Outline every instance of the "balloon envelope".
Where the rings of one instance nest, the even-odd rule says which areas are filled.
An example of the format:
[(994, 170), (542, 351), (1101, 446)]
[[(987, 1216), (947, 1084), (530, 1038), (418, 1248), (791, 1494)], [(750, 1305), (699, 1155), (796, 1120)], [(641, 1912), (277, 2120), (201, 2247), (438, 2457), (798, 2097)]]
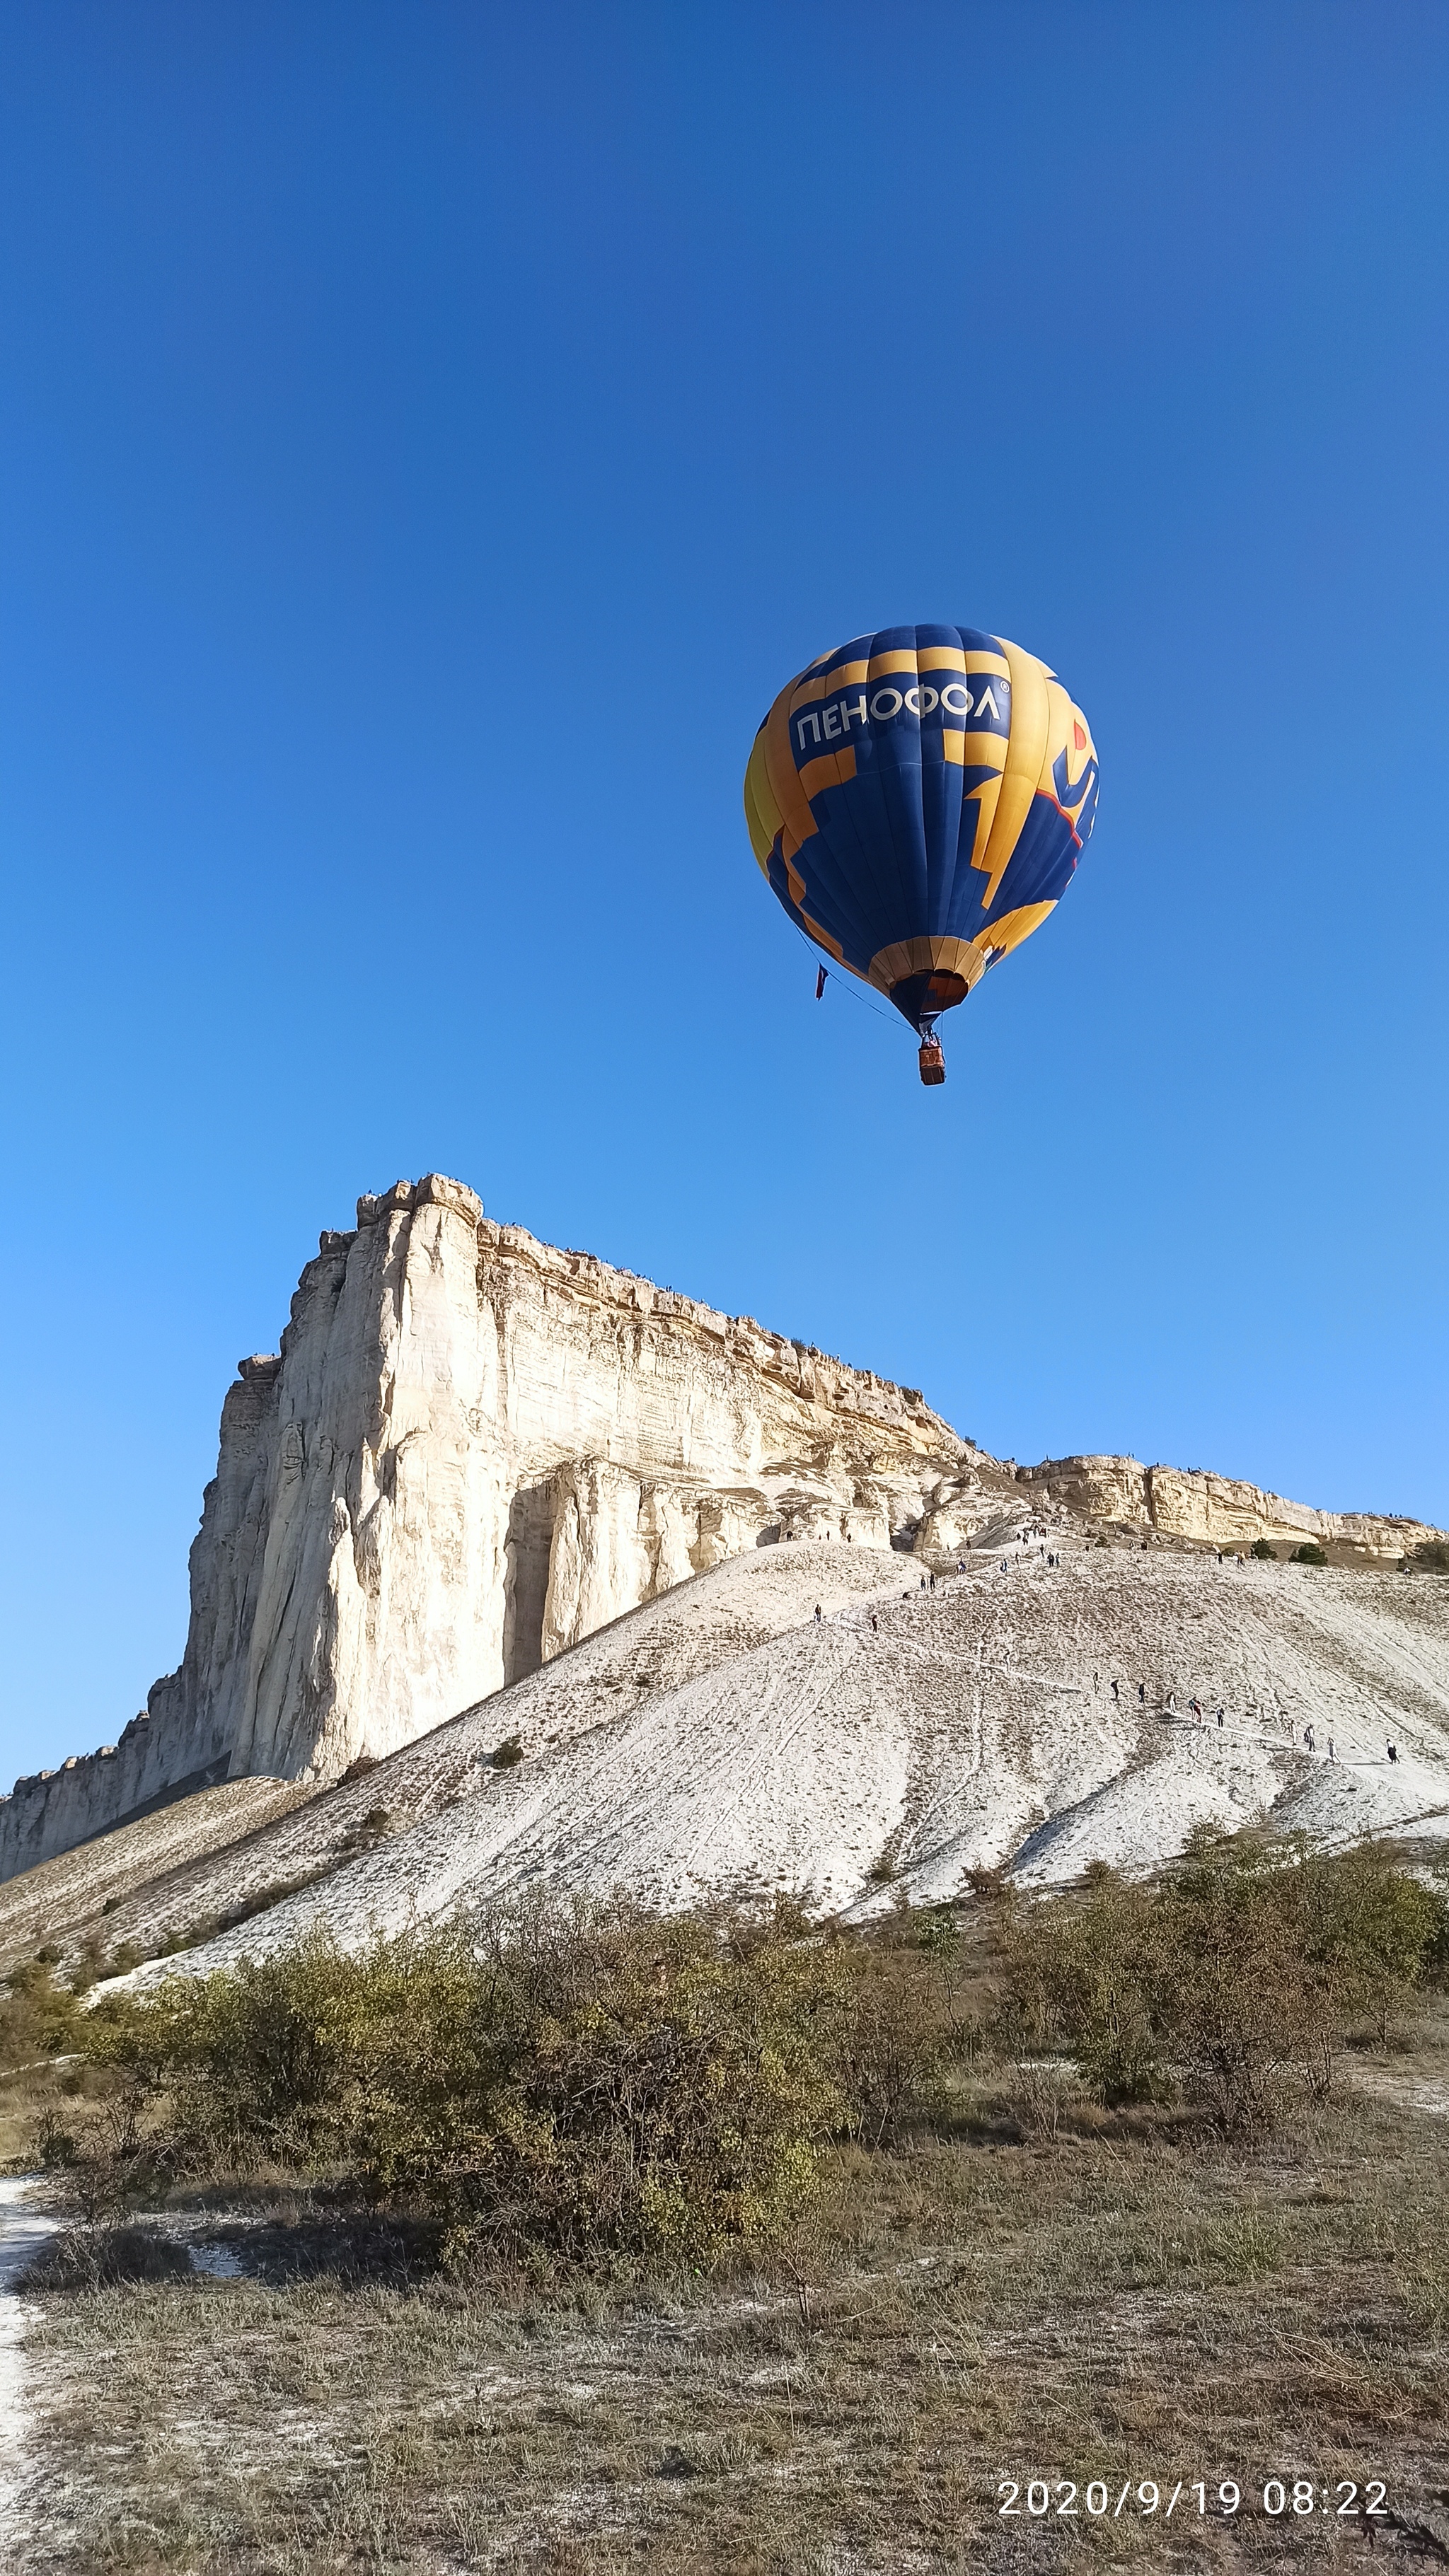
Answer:
[(1087, 721), (1046, 664), (1005, 639), (954, 626), (922, 624), (862, 636), (819, 658), (779, 693), (757, 735), (744, 782), (746, 815), (757, 860), (787, 913), (826, 954), (885, 993), (916, 1028), (965, 998), (984, 973), (1040, 926), (1069, 882), (1096, 815), (1098, 764)]

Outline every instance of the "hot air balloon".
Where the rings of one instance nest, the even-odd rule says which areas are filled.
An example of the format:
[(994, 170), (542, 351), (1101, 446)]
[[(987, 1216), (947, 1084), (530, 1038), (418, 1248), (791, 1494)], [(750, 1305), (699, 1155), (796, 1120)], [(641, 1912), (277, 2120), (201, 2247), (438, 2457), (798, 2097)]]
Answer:
[(1087, 721), (1047, 665), (1012, 642), (972, 629), (924, 624), (861, 636), (820, 657), (779, 693), (757, 734), (744, 781), (745, 814), (758, 863), (789, 917), (831, 958), (888, 997), (920, 1036), (920, 1078), (933, 1085), (946, 1078), (936, 1022), (1045, 920), (1068, 884), (1093, 826), (1099, 767)]

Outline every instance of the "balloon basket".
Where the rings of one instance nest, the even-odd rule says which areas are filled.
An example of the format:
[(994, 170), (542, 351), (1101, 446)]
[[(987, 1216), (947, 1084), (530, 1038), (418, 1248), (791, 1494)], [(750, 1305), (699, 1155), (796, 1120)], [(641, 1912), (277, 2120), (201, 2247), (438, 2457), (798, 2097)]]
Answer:
[(946, 1078), (944, 1056), (940, 1042), (932, 1036), (923, 1039), (919, 1052), (919, 1064), (920, 1078), (923, 1085), (934, 1086), (944, 1084)]

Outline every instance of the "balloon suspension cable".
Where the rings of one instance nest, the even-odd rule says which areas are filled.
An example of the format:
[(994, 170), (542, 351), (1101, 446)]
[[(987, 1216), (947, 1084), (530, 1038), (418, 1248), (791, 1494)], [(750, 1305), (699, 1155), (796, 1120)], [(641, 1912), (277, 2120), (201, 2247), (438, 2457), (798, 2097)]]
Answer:
[[(920, 1042), (918, 1065), (921, 1082), (928, 1087), (941, 1086), (946, 1080), (944, 1052), (936, 1032), (937, 1012), (923, 1014), (918, 1024)], [(892, 1026), (896, 1026), (896, 1014), (880, 1009), (867, 996), (866, 992), (855, 990), (855, 978), (834, 978), (839, 989), (847, 991), (875, 1016)], [(822, 999), (830, 971), (820, 965), (814, 945), (798, 925), (791, 923), (816, 964), (816, 1000)]]
[[(849, 972), (832, 972), (820, 968), (818, 951), (805, 933), (792, 920), (791, 925), (816, 966), (817, 980), (823, 970), (836, 991), (847, 994), (852, 1001), (865, 1008), (893, 1030), (899, 1030), (900, 1018), (896, 1010), (880, 1007), (868, 997), (868, 988), (862, 988), (862, 980)], [(818, 991), (817, 998), (823, 998)]]

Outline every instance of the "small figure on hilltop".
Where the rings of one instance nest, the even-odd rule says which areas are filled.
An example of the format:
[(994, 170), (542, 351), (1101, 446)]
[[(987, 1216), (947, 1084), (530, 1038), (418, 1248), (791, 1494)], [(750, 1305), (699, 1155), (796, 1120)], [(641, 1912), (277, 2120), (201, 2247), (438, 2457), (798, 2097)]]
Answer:
[(1334, 1739), (1330, 1736), (1327, 1740), (1327, 1757), (1331, 1763), (1336, 1763), (1336, 1751)]
[(822, 1610), (821, 1605), (816, 1604), (814, 1612), (814, 1619), (816, 1624), (822, 1623)]
[(1110, 1686), (1113, 1699), (1115, 1705), (1120, 1705), (1119, 1684), (1115, 1677), (1111, 1682)]
[(1222, 1728), (1224, 1724), (1224, 1707), (1220, 1704), (1216, 1713), (1216, 1723), (1219, 1728)]
[(878, 1634), (878, 1616), (873, 1611), (870, 1615), (870, 1626), (873, 1634)]
[(1389, 1741), (1386, 1748), (1388, 1761), (1392, 1765), (1397, 1764), (1398, 1758), (1398, 1749), (1396, 1743)]
[(1145, 1707), (1146, 1694), (1145, 1687), (1145, 1683), (1139, 1682), (1138, 1689), (1138, 1697), (1139, 1705)]

